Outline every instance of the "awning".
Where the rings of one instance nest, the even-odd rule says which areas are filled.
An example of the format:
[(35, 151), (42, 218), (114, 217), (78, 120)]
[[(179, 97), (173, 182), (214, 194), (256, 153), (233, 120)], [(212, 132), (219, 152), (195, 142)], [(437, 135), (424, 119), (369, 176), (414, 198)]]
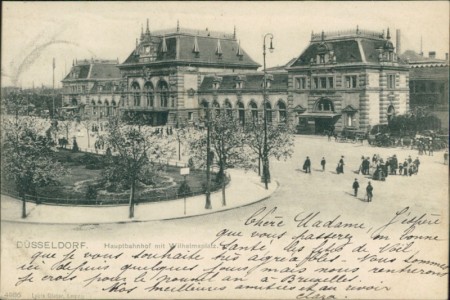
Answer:
[(335, 113), (317, 112), (318, 113), (312, 112), (305, 112), (305, 113), (297, 115), (298, 117), (311, 118), (330, 118), (339, 117), (342, 115), (340, 114)]

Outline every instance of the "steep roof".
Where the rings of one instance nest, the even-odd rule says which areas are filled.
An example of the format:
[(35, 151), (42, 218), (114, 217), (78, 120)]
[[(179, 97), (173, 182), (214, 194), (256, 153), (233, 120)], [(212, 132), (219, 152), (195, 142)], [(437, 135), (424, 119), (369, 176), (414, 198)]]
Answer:
[[(309, 66), (317, 62), (317, 55), (322, 54), (326, 54), (333, 58), (331, 63), (336, 64), (359, 63), (380, 63), (380, 53), (385, 52), (394, 52), (394, 47), (392, 41), (388, 38), (384, 38), (384, 34), (379, 34), (375, 32), (357, 30), (355, 31), (336, 32), (325, 35), (325, 33), (319, 34), (312, 34), (312, 38), (310, 44), (299, 57), (288, 66), (288, 68), (292, 67)], [(402, 60), (398, 59), (398, 64), (405, 64)]]
[(83, 79), (81, 80), (86, 80), (93, 79), (91, 80), (108, 79), (121, 79), (120, 71), (117, 67), (117, 64), (97, 62), (86, 63), (78, 64), (73, 66), (70, 71), (67, 75), (62, 81), (78, 80)]
[[(221, 74), (218, 76), (205, 76), (203, 80), (199, 89), (199, 92), (210, 92), (213, 88), (213, 84), (215, 81), (219, 81), (219, 88), (215, 90), (219, 91), (217, 92), (224, 91), (238, 90), (243, 92), (248, 91), (262, 91), (262, 84), (264, 77), (264, 73), (258, 72), (260, 73), (246, 73), (245, 75), (231, 74), (227, 74), (225, 75)], [(270, 87), (267, 89), (270, 91), (287, 91), (288, 85), (288, 76), (287, 72), (278, 72), (276, 73), (269, 73), (268, 76), (271, 80)], [(236, 81), (242, 81), (243, 85), (241, 89), (236, 89)]]
[[(240, 46), (237, 40), (226, 35), (220, 36), (211, 36), (189, 33), (182, 31), (178, 32), (165, 32), (164, 35), (151, 35), (151, 44), (156, 45), (154, 48), (156, 52), (154, 61), (143, 62), (141, 58), (141, 48), (145, 46), (149, 41), (141, 41), (137, 47), (128, 57), (121, 66), (131, 65), (141, 63), (150, 64), (154, 63), (175, 62), (183, 63), (193, 65), (200, 65), (211, 64), (220, 66), (227, 65), (238, 67), (254, 68), (256, 70), (260, 65), (253, 60)], [(165, 38), (166, 47), (161, 47)], [(220, 43), (220, 54), (216, 52)], [(194, 44), (197, 44), (198, 48), (194, 51)], [(165, 52), (161, 49), (168, 50)]]

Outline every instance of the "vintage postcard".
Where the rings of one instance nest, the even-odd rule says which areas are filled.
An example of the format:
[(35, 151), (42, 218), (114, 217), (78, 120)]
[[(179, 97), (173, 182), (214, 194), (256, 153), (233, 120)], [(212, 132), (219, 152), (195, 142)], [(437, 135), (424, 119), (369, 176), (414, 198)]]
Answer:
[(448, 136), (449, 82), (449, 3), (445, 1), (335, 2), (203, 2), (46, 2), (2, 2), (1, 51), (1, 228), (0, 299), (448, 299), (449, 260)]

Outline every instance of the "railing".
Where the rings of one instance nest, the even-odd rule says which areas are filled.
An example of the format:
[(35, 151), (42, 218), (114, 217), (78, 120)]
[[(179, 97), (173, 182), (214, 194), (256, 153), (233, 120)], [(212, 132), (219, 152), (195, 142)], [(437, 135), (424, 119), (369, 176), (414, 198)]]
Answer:
[(218, 31), (202, 30), (189, 29), (181, 28), (177, 30), (177, 28), (171, 28), (169, 29), (153, 31), (152, 35), (156, 36), (160, 36), (172, 34), (177, 33), (181, 34), (185, 34), (201, 36), (205, 36), (219, 38), (230, 39), (234, 39), (234, 34), (230, 34)]
[[(380, 32), (366, 30), (362, 30), (357, 28), (356, 30), (348, 30), (334, 31), (324, 32), (323, 34), (324, 40), (331, 39), (329, 38), (343, 37), (354, 36), (363, 37), (376, 38), (380, 38), (383, 34)], [(318, 33), (313, 33), (311, 36), (311, 41), (318, 41), (322, 40), (322, 32)]]

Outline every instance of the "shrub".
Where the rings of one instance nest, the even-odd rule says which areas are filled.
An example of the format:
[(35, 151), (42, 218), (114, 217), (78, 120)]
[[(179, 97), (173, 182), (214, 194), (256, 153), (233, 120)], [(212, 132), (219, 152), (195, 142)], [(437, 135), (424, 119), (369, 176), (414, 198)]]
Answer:
[(185, 181), (183, 181), (179, 187), (177, 193), (179, 194), (177, 195), (184, 196), (189, 195), (191, 193), (191, 189), (187, 182)]
[(86, 193), (86, 196), (85, 196), (87, 200), (96, 200), (97, 198), (97, 191), (95, 187), (91, 185), (88, 185)]

